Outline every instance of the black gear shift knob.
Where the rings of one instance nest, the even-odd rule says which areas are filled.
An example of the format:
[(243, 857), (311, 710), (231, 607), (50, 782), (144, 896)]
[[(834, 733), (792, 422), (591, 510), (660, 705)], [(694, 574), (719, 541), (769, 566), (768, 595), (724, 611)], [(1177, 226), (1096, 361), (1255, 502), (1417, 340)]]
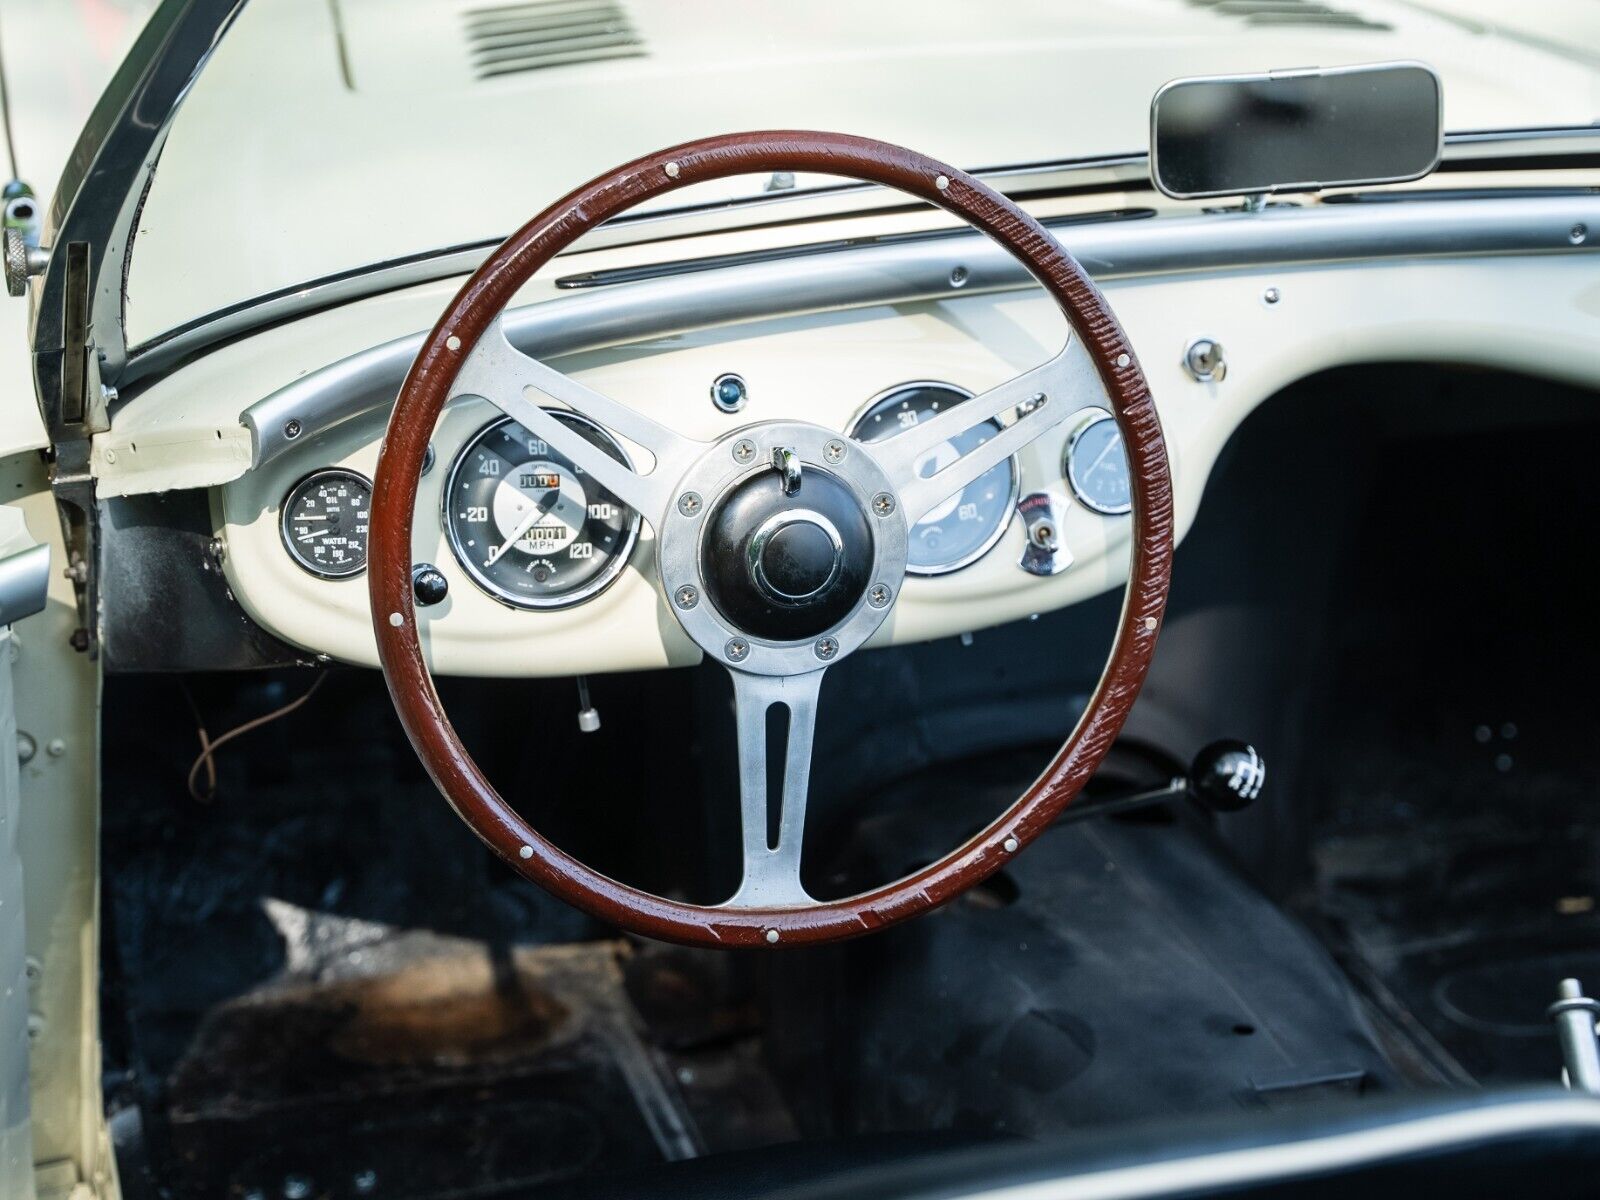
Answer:
[(1210, 810), (1217, 812), (1237, 811), (1249, 806), (1259, 797), (1266, 775), (1264, 760), (1253, 747), (1241, 741), (1226, 739), (1209, 744), (1197, 753), (1189, 771), (1189, 789), (1194, 798)]

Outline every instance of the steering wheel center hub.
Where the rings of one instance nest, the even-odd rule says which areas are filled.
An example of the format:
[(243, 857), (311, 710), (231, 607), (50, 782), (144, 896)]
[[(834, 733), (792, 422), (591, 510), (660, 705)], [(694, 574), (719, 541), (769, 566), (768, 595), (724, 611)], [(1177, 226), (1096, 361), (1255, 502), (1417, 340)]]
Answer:
[[(809, 423), (777, 421), (744, 428), (718, 442), (686, 471), (676, 495), (693, 495), (698, 502), (669, 508), (657, 537), (657, 562), (666, 596), (693, 595), (694, 603), (673, 602), (675, 615), (696, 644), (715, 658), (757, 675), (810, 672), (858, 648), (883, 622), (906, 566), (906, 523), (898, 507), (879, 513), (871, 501), (894, 487), (873, 453), (832, 431)], [(825, 654), (817, 649), (822, 639), (829, 641)]]

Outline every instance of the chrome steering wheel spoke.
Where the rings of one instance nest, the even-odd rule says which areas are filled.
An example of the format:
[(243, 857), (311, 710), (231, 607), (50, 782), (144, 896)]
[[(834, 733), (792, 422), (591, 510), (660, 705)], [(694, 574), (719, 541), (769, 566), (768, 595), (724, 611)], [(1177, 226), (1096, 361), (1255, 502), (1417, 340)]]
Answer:
[[(689, 439), (633, 409), (581, 383), (511, 346), (497, 317), (467, 357), (451, 390), (451, 398), (480, 396), (540, 438), (557, 447), (580, 468), (638, 512), (658, 531), (674, 498), (677, 482), (708, 445)], [(554, 400), (645, 449), (654, 461), (649, 472), (636, 471), (578, 435), (545, 410), (530, 391)]]
[[(801, 886), (800, 870), (818, 694), (825, 668), (795, 675), (757, 675), (729, 668), (734, 690), (739, 767), (743, 872), (737, 892), (719, 907), (732, 909), (759, 907), (807, 907), (817, 903)], [(774, 790), (771, 786), (773, 760), (782, 755), (781, 785)]]
[[(885, 440), (865, 446), (894, 482), (908, 527), (948, 497), (956, 493), (1082, 408), (1104, 394), (1104, 386), (1091, 358), (1079, 337), (1071, 334), (1062, 350), (1047, 362)], [(1002, 431), (933, 473), (922, 474), (935, 451), (967, 430), (1015, 412), (1015, 419)]]

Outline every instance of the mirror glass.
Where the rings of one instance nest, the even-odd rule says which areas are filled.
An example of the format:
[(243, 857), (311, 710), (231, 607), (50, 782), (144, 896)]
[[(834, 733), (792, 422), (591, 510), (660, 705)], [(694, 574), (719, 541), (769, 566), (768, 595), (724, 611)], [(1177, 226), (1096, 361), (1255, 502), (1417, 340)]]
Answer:
[(1442, 95), (1437, 75), (1418, 63), (1392, 63), (1322, 70), (1177, 80), (1164, 86), (1153, 100), (1151, 120), (1151, 172), (1158, 189), (1175, 198), (1225, 196), (1410, 180), (1425, 176), (1438, 164), (1441, 148)]

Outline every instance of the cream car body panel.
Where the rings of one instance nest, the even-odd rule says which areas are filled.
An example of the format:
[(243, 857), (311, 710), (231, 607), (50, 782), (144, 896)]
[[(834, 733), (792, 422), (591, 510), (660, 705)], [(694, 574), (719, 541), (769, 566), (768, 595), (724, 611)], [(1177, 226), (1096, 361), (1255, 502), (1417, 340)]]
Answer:
[[(583, 67), (475, 78), (463, 14), (477, 1), (251, 0), (221, 43), (181, 110), (141, 215), (127, 288), (128, 344), (137, 345), (245, 299), (440, 247), (500, 240), (544, 204), (614, 164), (716, 130), (775, 128), (843, 129), (897, 143), (969, 168), (1130, 153), (1144, 147), (1149, 99), (1163, 83), (1183, 75), (1425, 57), (1444, 79), (1447, 130), (1586, 124), (1600, 114), (1600, 74), (1593, 66), (1401, 4), (1356, 0), (1340, 7), (1365, 18), (1371, 28), (1265, 26), (1178, 0), (1126, 0), (1094, 5), (1039, 2), (1005, 7), (987, 41), (973, 44), (968, 5), (902, 0), (843, 9), (830, 3), (762, 4), (758, 21), (736, 0), (650, 0), (626, 5), (643, 53)], [(746, 178), (697, 189), (696, 200), (759, 195), (766, 181)]]

